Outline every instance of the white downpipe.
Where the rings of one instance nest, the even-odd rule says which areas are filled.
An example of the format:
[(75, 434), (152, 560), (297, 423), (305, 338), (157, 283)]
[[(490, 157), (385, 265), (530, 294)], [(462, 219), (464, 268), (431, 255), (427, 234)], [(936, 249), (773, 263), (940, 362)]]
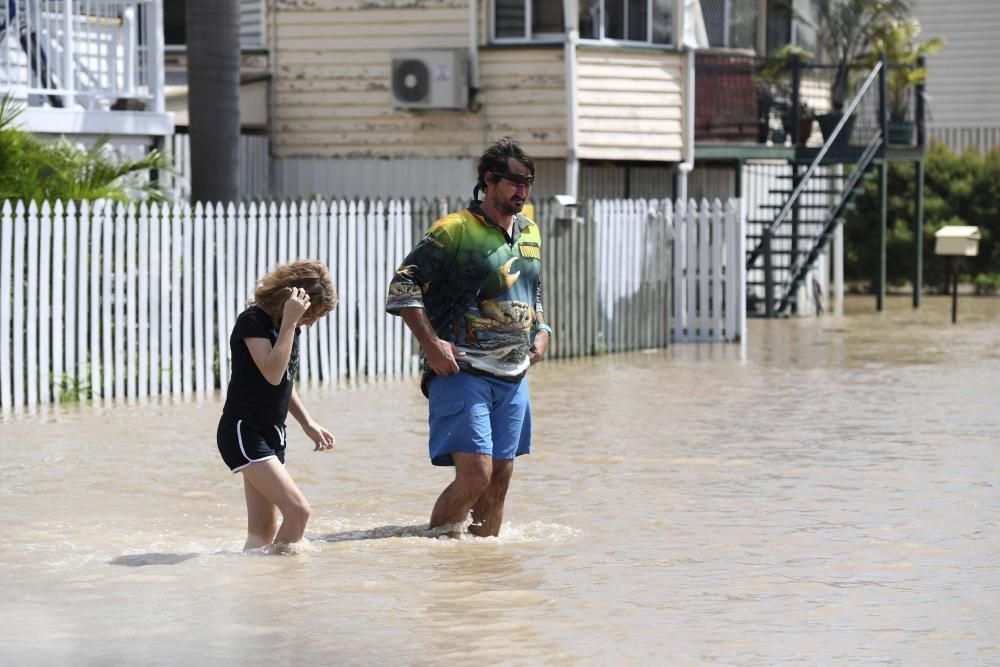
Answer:
[(577, 24), (577, 0), (564, 0), (564, 13), (566, 24), (566, 38), (564, 52), (566, 88), (567, 122), (566, 130), (567, 136), (566, 175), (565, 192), (576, 200), (578, 196), (579, 166), (578, 152), (579, 142), (577, 127), (577, 89), (576, 68), (577, 46), (579, 35)]
[(683, 160), (678, 166), (677, 194), (676, 199), (686, 201), (688, 197), (688, 177), (694, 166), (695, 139), (694, 135), (695, 97), (695, 50), (691, 48), (685, 48), (684, 54), (685, 64), (684, 88), (685, 92), (684, 108), (684, 122), (683, 127), (684, 137)]
[(696, 85), (695, 68), (696, 49), (707, 48), (709, 44), (702, 14), (700, 0), (677, 0), (675, 6), (681, 13), (679, 34), (678, 36), (683, 49), (685, 61), (684, 88), (683, 158), (678, 168), (677, 199), (683, 201), (687, 199), (688, 187), (688, 175), (694, 167), (695, 157), (695, 89)]

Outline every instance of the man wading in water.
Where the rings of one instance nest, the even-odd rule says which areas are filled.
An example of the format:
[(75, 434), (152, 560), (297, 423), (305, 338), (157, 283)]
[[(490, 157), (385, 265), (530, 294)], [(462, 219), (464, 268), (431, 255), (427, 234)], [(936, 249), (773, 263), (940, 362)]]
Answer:
[(520, 213), (530, 193), (534, 177), (534, 164), (515, 140), (505, 137), (491, 146), (480, 158), (474, 197), (468, 208), (438, 220), (401, 264), (389, 286), (386, 311), (401, 316), (422, 346), (422, 390), (429, 400), (429, 449), (432, 465), (455, 466), (455, 479), (437, 499), (430, 518), (430, 529), (464, 523), (472, 510), (470, 532), (479, 536), (497, 536), (502, 522), (504, 502), (513, 469), (513, 458), (530, 452), (531, 422), (526, 374), (530, 366), (543, 359), (552, 330), (543, 321), (540, 278), (541, 240), (537, 225)]

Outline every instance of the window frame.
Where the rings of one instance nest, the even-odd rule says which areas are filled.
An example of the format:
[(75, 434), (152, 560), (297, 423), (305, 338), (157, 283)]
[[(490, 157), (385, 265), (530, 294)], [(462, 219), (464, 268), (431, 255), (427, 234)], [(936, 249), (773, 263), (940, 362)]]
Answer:
[[(670, 4), (670, 41), (663, 43), (653, 42), (653, 5), (657, 0), (644, 0), (646, 7), (646, 39), (643, 41), (605, 37), (604, 4), (605, 0), (597, 0), (600, 4), (600, 38), (580, 37), (579, 42), (583, 44), (613, 46), (655, 48), (653, 49), (676, 50), (677, 37), (675, 33), (675, 18), (676, 4)], [(565, 32), (532, 34), (532, 4), (537, 0), (523, 0), (525, 13), (525, 34), (520, 37), (497, 37), (496, 29), (497, 0), (490, 0), (490, 43), (501, 45), (514, 44), (545, 44), (560, 43), (565, 40)], [(623, 5), (623, 33), (628, 35), (628, 10), (626, 1)], [(579, 15), (574, 19), (579, 27)]]
[(533, 8), (533, 0), (524, 0), (524, 35), (520, 37), (512, 37), (508, 36), (498, 37), (496, 24), (497, 0), (490, 0), (490, 37), (491, 43), (498, 44), (543, 44), (562, 43), (565, 39), (565, 32), (550, 33), (552, 32), (532, 34)]

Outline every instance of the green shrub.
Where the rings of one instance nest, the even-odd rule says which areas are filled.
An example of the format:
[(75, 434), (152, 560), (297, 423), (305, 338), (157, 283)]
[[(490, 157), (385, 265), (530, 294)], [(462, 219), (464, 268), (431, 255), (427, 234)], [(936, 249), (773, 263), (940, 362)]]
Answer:
[[(934, 256), (935, 232), (945, 225), (969, 225), (979, 227), (982, 235), (978, 257), (966, 258), (965, 269), (973, 276), (1000, 272), (1000, 150), (994, 150), (984, 156), (971, 148), (958, 155), (942, 144), (933, 142), (925, 157), (923, 248), (923, 286), (947, 292), (951, 265), (946, 258)], [(913, 233), (916, 203), (915, 165), (910, 162), (891, 162), (888, 176), (887, 283), (901, 284), (911, 280), (914, 272)], [(845, 227), (845, 279), (853, 281), (862, 281), (872, 285), (878, 272), (878, 233), (879, 219), (878, 178), (868, 181), (864, 192), (858, 195), (855, 210), (849, 213)]]
[(989, 273), (987, 274), (979, 274), (974, 279), (975, 294), (980, 295), (996, 295), (1000, 289), (1000, 273)]
[(137, 160), (115, 158), (106, 138), (102, 138), (89, 148), (75, 144), (64, 138), (48, 143), (18, 128), (15, 123), (24, 106), (8, 96), (0, 99), (0, 199), (41, 200), (84, 200), (105, 199), (127, 201), (139, 198), (161, 200), (165, 199), (165, 193), (157, 183), (148, 182), (146, 175), (150, 169), (167, 170), (170, 164), (162, 153), (154, 150)]

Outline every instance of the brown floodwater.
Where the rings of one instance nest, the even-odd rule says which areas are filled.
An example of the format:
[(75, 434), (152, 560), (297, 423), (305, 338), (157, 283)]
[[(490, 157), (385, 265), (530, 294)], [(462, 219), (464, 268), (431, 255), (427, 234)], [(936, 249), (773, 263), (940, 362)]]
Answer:
[(245, 517), (241, 481), (224, 468), (213, 443), (221, 399), (70, 406), (6, 415), (0, 423), (0, 511), (5, 533), (0, 545), (0, 655), (11, 665), (216, 664), (370, 664), (1000, 665), (1000, 299), (963, 298), (953, 327), (947, 298), (928, 298), (917, 312), (900, 296), (876, 314), (873, 299), (850, 298), (846, 317), (750, 322), (747, 344), (677, 344), (667, 350), (546, 363), (531, 372), (536, 453), (517, 461), (502, 535), (496, 539), (434, 539), (422, 536), (431, 505), (451, 473), (426, 461), (426, 403), (412, 380), (299, 389), (311, 410), (339, 439), (333, 453), (314, 454), (297, 426), (290, 426), (288, 467), (314, 506), (304, 551), (291, 557), (242, 556)]

